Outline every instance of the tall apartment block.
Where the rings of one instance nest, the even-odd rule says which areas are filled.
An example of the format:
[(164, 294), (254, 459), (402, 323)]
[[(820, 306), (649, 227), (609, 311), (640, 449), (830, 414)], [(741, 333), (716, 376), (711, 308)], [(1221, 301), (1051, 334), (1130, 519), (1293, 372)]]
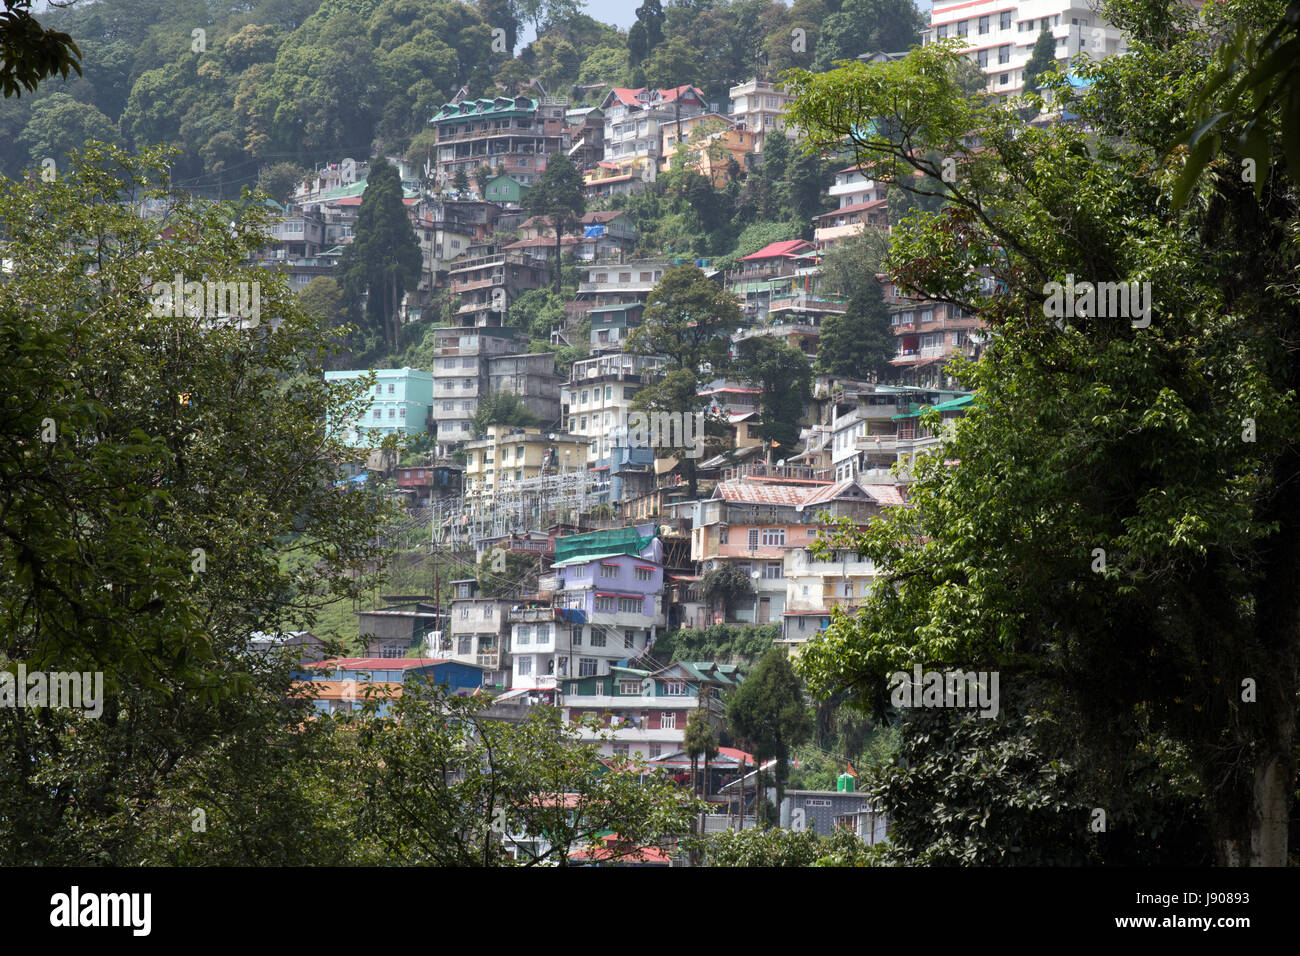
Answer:
[(1034, 0), (1018, 3), (1001, 0), (949, 0), (936, 0), (932, 8), (929, 28), (923, 32), (923, 44), (948, 39), (961, 39), (988, 79), (988, 91), (1008, 96), (1022, 92), (1024, 70), (1040, 32), (1045, 28), (1054, 39), (1056, 59), (1067, 62), (1082, 52), (1094, 58), (1125, 52), (1127, 45), (1122, 33), (1102, 20), (1086, 0)]
[(730, 104), (729, 113), (733, 119), (754, 135), (754, 152), (761, 155), (763, 144), (768, 134), (774, 132), (784, 132), (788, 137), (794, 130), (787, 130), (782, 112), (793, 98), (776, 84), (755, 79), (730, 88), (729, 93)]

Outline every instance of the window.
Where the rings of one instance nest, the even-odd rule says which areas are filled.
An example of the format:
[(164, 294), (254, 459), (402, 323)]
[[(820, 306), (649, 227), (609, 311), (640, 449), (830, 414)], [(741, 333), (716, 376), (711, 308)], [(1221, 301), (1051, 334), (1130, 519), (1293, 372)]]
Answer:
[(748, 548), (751, 550), (756, 550), (759, 543), (759, 529), (749, 529), (748, 534)]
[(490, 604), (484, 606), (483, 611), (483, 619), (491, 619), (494, 614), (494, 606)]
[(457, 652), (461, 655), (467, 655), (471, 653), (471, 637), (467, 635), (463, 635), (458, 638), (458, 642)]
[(470, 401), (462, 401), (462, 411), (473, 411), (473, 403)]
[(988, 33), (990, 28), (990, 15), (985, 15), (978, 18), (978, 35), (984, 35)]
[(968, 34), (968, 21), (963, 20), (958, 22), (956, 26), (956, 35), (959, 37), (966, 37)]
[(583, 627), (577, 627), (572, 630), (571, 635), (571, 643), (576, 646), (581, 646), (583, 642)]
[(728, 544), (729, 531), (729, 527), (721, 527), (718, 532), (718, 538), (719, 544)]
[(946, 24), (937, 26), (937, 39), (944, 39), (948, 37), (948, 27)]
[(664, 682), (664, 694), (667, 696), (684, 696), (688, 693), (686, 681), (668, 680)]
[(1009, 83), (1009, 73), (1001, 73), (999, 79), (999, 85), (1005, 85)]
[(629, 744), (625, 743), (617, 743), (613, 745), (613, 756), (618, 757), (627, 758), (629, 755)]
[(999, 26), (999, 30), (1010, 30), (1012, 19), (1012, 11), (1003, 11), (1000, 13)]
[(675, 730), (677, 725), (677, 713), (665, 712), (661, 714), (661, 729), (668, 730)]
[(388, 384), (388, 394), (391, 395), (395, 394), (395, 384)]
[(998, 64), (1005, 64), (1009, 63), (1011, 50), (1011, 45), (1005, 45), (1000, 47), (998, 53)]
[(653, 577), (653, 571), (647, 568), (635, 568), (635, 579), (641, 581), (650, 581)]
[(469, 615), (469, 606), (462, 606), (460, 609), (460, 617), (463, 619), (467, 619)]
[(518, 667), (516, 672), (521, 676), (528, 676), (532, 674), (532, 664), (533, 662), (531, 657), (516, 657)]
[(526, 625), (521, 625), (518, 629), (518, 634), (516, 642), (519, 645), (528, 645), (531, 641), (531, 627)]
[[(559, 658), (559, 667), (558, 672), (560, 676), (567, 676), (568, 672), (568, 656), (563, 656)], [(570, 693), (576, 693), (576, 685), (572, 685)]]
[(550, 639), (550, 625), (547, 624), (537, 625), (536, 634), (536, 641), (539, 645), (549, 643)]
[(579, 658), (579, 677), (595, 676), (597, 672), (597, 663), (596, 659), (590, 658)]
[(616, 578), (618, 575), (619, 567), (603, 564), (601, 566), (601, 578)]
[(599, 628), (593, 628), (591, 635), (591, 646), (596, 647), (602, 647), (606, 646), (606, 636), (604, 630)]
[(641, 690), (641, 682), (637, 680), (620, 680), (619, 685), (619, 693), (623, 695), (639, 695)]
[(979, 50), (977, 53), (977, 64), (981, 67), (988, 67), (988, 50)]
[(443, 411), (452, 411), (454, 408), (454, 402), (443, 402)]
[(812, 527), (808, 527), (806, 530), (807, 537), (816, 537), (819, 529)]
[(783, 577), (783, 564), (771, 562), (764, 565), (763, 570), (763, 577), (766, 579), (779, 579)]
[(378, 420), (381, 418), (381, 409), (373, 409), (373, 419)]
[[(475, 359), (468, 357), (466, 357), (461, 359), (461, 368), (470, 368), (474, 367)], [(454, 367), (454, 360), (448, 360), (448, 367)]]
[(785, 529), (781, 528), (766, 528), (762, 530), (762, 543), (766, 546), (781, 546), (785, 544)]
[(404, 420), (406, 417), (406, 408), (402, 407), (399, 411), (399, 418)]
[(635, 598), (619, 598), (618, 603), (619, 611), (625, 613), (641, 613), (642, 609), (642, 600)]
[(649, 744), (649, 759), (656, 759), (660, 757), (662, 753), (662, 747), (658, 744)]
[(391, 420), (396, 417), (396, 409), (391, 406), (388, 410), (388, 418)]
[(601, 611), (612, 612), (614, 609), (614, 598), (610, 597), (597, 597), (595, 600), (595, 610), (599, 612)]

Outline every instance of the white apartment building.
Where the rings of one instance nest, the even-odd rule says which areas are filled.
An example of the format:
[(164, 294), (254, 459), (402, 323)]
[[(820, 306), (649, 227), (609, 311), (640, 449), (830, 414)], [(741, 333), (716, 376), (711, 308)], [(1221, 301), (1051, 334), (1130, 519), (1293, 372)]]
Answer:
[(607, 95), (601, 106), (604, 117), (604, 160), (628, 171), (636, 171), (644, 181), (652, 181), (656, 178), (661, 150), (661, 128), (678, 120), (697, 116), (710, 110), (702, 92), (691, 85), (662, 90), (614, 88)]
[(929, 29), (923, 32), (923, 44), (959, 37), (988, 78), (988, 92), (1007, 96), (1022, 93), (1024, 69), (1041, 30), (1046, 28), (1055, 39), (1057, 60), (1068, 63), (1081, 52), (1095, 58), (1124, 52), (1128, 46), (1121, 32), (1105, 22), (1087, 0), (988, 0), (944, 2), (937, 0), (933, 5)]
[(614, 441), (620, 433), (625, 433), (635, 396), (645, 385), (652, 384), (662, 377), (661, 369), (667, 360), (657, 356), (643, 356), (626, 353), (611, 353), (573, 363), (569, 382), (561, 390), (561, 402), (567, 414), (567, 433), (587, 439), (590, 447), (585, 461), (573, 465), (595, 464), (611, 455)]
[(788, 136), (793, 136), (794, 129), (787, 130), (783, 111), (793, 99), (792, 95), (781, 89), (779, 85), (755, 79), (730, 88), (729, 93), (730, 104), (729, 112), (733, 120), (754, 134), (755, 141), (754, 152), (761, 155), (764, 140), (769, 132), (784, 132)]

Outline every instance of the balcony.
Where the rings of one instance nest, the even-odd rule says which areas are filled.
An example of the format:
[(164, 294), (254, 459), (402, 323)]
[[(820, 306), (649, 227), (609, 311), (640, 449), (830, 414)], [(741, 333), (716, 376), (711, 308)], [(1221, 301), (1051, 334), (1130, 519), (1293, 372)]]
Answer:
[(476, 655), (475, 663), (479, 666), (491, 669), (498, 669), (500, 665), (500, 656), (499, 652), (493, 652), (491, 653), (480, 653)]

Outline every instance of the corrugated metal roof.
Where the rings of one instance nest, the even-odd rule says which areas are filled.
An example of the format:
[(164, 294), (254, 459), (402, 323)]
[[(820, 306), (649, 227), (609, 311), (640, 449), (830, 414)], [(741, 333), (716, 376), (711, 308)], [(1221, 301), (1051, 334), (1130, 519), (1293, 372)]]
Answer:
[(795, 506), (803, 504), (812, 494), (820, 490), (820, 486), (801, 486), (754, 482), (742, 480), (732, 480), (718, 483), (715, 489), (713, 498), (744, 503), (766, 504)]

